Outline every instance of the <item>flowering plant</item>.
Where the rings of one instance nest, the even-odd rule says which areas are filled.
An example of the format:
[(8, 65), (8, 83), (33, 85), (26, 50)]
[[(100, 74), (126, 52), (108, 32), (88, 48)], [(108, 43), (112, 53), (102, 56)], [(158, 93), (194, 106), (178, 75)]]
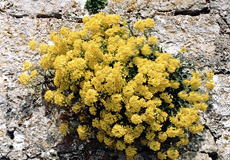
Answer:
[[(151, 35), (151, 30), (154, 26), (154, 22), (152, 19), (140, 20), (135, 23), (135, 30), (130, 27), (129, 24), (118, 15), (106, 15), (101, 12), (93, 16), (83, 17), (84, 29), (76, 32), (63, 27), (59, 33), (51, 33), (50, 37), (55, 45), (48, 46), (42, 43), (39, 48), (44, 55), (39, 64), (44, 72), (54, 72), (53, 81), (55, 87), (52, 87), (45, 92), (44, 96), (47, 101), (63, 107), (70, 112), (72, 112), (74, 117), (79, 119), (80, 123), (77, 130), (80, 139), (84, 140), (96, 136), (99, 141), (109, 147), (119, 150), (124, 150), (128, 159), (133, 159), (137, 153), (140, 146), (147, 146), (156, 153), (159, 159), (175, 159), (179, 156), (178, 147), (189, 144), (188, 133), (195, 134), (202, 131), (203, 127), (199, 122), (199, 117), (198, 112), (207, 110), (208, 104), (205, 102), (209, 100), (208, 90), (214, 88), (213, 76), (213, 72), (209, 71), (203, 75), (197, 71), (194, 66), (189, 63), (184, 59), (183, 54), (186, 50), (183, 46), (177, 55), (173, 55), (163, 52), (161, 48), (157, 46), (157, 38)], [(30, 76), (23, 73), (19, 79), (22, 84), (27, 85), (36, 77), (34, 72)], [(60, 132), (65, 135), (69, 134), (72, 127), (70, 122), (63, 122), (59, 128)], [(24, 64), (25, 71), (34, 66), (28, 62)], [(204, 91), (200, 89), (204, 83), (207, 89)], [(34, 48), (36, 42), (31, 42), (30, 47)]]

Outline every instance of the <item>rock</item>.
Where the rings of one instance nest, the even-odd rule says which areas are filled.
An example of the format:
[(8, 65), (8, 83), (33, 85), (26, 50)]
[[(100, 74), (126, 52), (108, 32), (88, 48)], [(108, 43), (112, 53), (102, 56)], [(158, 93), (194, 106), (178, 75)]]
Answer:
[(201, 145), (201, 147), (199, 149), (200, 152), (207, 153), (213, 153), (218, 151), (218, 150), (215, 140), (213, 136), (209, 130), (203, 130), (205, 131), (201, 134), (202, 136), (202, 140), (200, 141)]
[(210, 158), (209, 155), (205, 153), (195, 152), (187, 152), (183, 154), (177, 159), (180, 160), (190, 159), (195, 160), (212, 160), (211, 156)]
[(14, 135), (13, 147), (15, 151), (22, 151), (24, 147), (24, 143), (25, 135), (24, 134), (17, 131), (16, 132), (15, 130)]
[(80, 150), (82, 150), (84, 147), (84, 145), (82, 144), (77, 148)]

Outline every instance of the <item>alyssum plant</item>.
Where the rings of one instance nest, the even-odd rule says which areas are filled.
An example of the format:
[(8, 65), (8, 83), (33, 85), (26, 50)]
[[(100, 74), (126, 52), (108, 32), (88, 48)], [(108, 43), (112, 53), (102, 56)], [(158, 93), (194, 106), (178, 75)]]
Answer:
[[(85, 140), (93, 137), (97, 137), (98, 141), (113, 149), (124, 150), (128, 159), (133, 159), (137, 153), (141, 146), (147, 146), (156, 153), (158, 159), (176, 159), (179, 155), (178, 148), (189, 143), (188, 137), (189, 133), (195, 134), (202, 131), (204, 127), (199, 122), (199, 117), (198, 112), (206, 110), (208, 106), (207, 102), (209, 99), (208, 91), (214, 87), (213, 76), (212, 71), (202, 74), (199, 72), (183, 58), (183, 53), (187, 51), (183, 47), (177, 55), (173, 55), (163, 52), (157, 44), (157, 38), (150, 35), (154, 23), (152, 19), (140, 20), (135, 23), (135, 30), (124, 20), (118, 15), (113, 15), (100, 13), (93, 16), (83, 17), (84, 29), (77, 31), (72, 31), (65, 27), (61, 29), (60, 33), (51, 33), (50, 37), (55, 45), (48, 46), (42, 43), (39, 48), (41, 53), (45, 53), (39, 63), (38, 67), (29, 62), (24, 63), (24, 69), (31, 74), (23, 73), (18, 80), (24, 85), (31, 86), (36, 80), (36, 75), (46, 76), (48, 72), (54, 73), (52, 80), (54, 86), (48, 88), (44, 95), (47, 101), (62, 107), (69, 112), (75, 113), (72, 115), (79, 120), (80, 124), (76, 128), (80, 139)], [(59, 128), (60, 132), (65, 135), (70, 134), (72, 122), (63, 122)], [(30, 48), (34, 49), (36, 41), (30, 41)], [(205, 90), (200, 89), (203, 85), (207, 86)]]

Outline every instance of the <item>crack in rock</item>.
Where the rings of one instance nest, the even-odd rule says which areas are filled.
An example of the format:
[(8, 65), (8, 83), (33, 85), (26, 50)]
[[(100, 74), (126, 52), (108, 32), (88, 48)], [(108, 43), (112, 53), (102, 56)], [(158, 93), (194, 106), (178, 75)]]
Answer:
[(221, 18), (225, 23), (228, 27), (229, 28), (230, 28), (230, 24), (228, 24), (227, 20), (223, 17), (225, 16), (222, 16), (219, 12), (219, 15)]
[(211, 160), (217, 160), (218, 158), (218, 153), (216, 152), (210, 152), (212, 153), (208, 153), (209, 157), (213, 159)]
[[(78, 23), (82, 23), (82, 18), (76, 17), (78, 15), (73, 16), (68, 14), (62, 14), (57, 12), (45, 13), (39, 13), (34, 15), (30, 15), (26, 13), (8, 13), (3, 10), (4, 12), (2, 13), (4, 13), (15, 18), (20, 18), (29, 17), (33, 16), (32, 17), (36, 16), (34, 17), (41, 19), (46, 18), (50, 18), (63, 19), (69, 21), (75, 22)], [(1, 9), (0, 11), (1, 13)]]
[(186, 15), (195, 16), (199, 16), (201, 14), (209, 14), (210, 12), (210, 8), (208, 7), (206, 7), (200, 10), (177, 10), (174, 12), (174, 16), (181, 15)]
[(13, 141), (14, 137), (14, 130), (12, 131), (7, 131), (7, 134)]
[(13, 17), (18, 18), (28, 17), (30, 15), (26, 14), (14, 14), (10, 13), (9, 15)]
[(0, 12), (6, 12), (6, 11), (0, 8)]
[(62, 19), (62, 14), (55, 12), (51, 12), (53, 13), (48, 13), (42, 14), (44, 13), (39, 13), (35, 16), (38, 18), (53, 18)]
[(208, 125), (204, 124), (205, 128), (209, 130), (214, 139), (215, 143), (216, 143), (216, 141), (221, 137), (216, 137), (212, 131), (209, 127)]
[(0, 157), (1, 160), (9, 160), (11, 159), (5, 156), (2, 157)]
[(221, 75), (226, 74), (230, 74), (230, 71), (226, 71), (225, 69), (219, 69), (219, 70), (214, 72), (215, 75)]

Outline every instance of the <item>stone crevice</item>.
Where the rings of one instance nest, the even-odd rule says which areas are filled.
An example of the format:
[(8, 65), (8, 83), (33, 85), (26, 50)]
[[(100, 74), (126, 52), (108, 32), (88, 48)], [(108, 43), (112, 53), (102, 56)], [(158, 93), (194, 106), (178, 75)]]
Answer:
[(36, 16), (36, 18), (53, 18), (62, 19), (62, 14), (60, 13), (54, 12), (50, 12), (52, 13), (48, 13), (42, 14), (38, 13)]
[(230, 69), (229, 71), (223, 70), (225, 69), (221, 69), (219, 70), (214, 72), (214, 75), (221, 75), (226, 74), (230, 74)]
[(216, 141), (221, 137), (216, 137), (212, 131), (209, 127), (208, 125), (204, 124), (205, 129), (209, 130), (211, 134), (214, 139), (214, 140), (216, 144)]
[(14, 14), (10, 13), (9, 15), (13, 17), (18, 18), (28, 17), (30, 15), (26, 14)]
[(36, 17), (38, 19), (50, 19), (48, 18), (59, 19), (69, 21), (71, 22), (82, 23), (82, 18), (81, 18), (76, 15), (73, 16), (68, 14), (63, 14), (58, 12), (44, 13), (38, 13), (34, 15), (29, 14), (25, 13), (9, 13), (5, 11), (0, 9), (0, 13), (1, 11), (2, 13), (18, 19), (26, 17), (32, 17), (30, 18)]
[(230, 23), (229, 25), (227, 21), (219, 12), (219, 15), (221, 18), (225, 23), (228, 27), (230, 30)]
[(0, 7), (0, 12), (7, 12), (1, 8)]
[(217, 160), (218, 158), (218, 153), (216, 152), (210, 152), (212, 153), (208, 153), (209, 157), (213, 159), (211, 160)]
[(9, 160), (11, 159), (5, 156), (2, 157), (0, 157), (1, 160)]
[(199, 16), (201, 14), (209, 14), (210, 12), (210, 8), (208, 7), (206, 7), (200, 10), (177, 10), (174, 12), (174, 16), (181, 15), (186, 15), (195, 16)]

